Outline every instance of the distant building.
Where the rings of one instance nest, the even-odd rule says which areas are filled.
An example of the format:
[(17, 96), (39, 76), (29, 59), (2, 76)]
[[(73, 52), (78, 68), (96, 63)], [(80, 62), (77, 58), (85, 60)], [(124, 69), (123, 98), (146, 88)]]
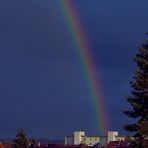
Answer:
[(65, 138), (65, 142), (63, 142), (67, 145), (73, 145), (74, 143), (74, 136), (66, 136)]
[(111, 141), (124, 141), (126, 137), (127, 136), (122, 136), (118, 135), (118, 132), (114, 131), (108, 131), (108, 143)]
[(119, 133), (116, 131), (108, 131), (108, 134), (104, 136), (86, 136), (84, 131), (75, 131), (73, 135), (74, 136), (66, 136), (65, 139), (65, 145), (75, 145), (84, 144), (89, 146), (93, 146), (99, 144), (101, 148), (102, 147), (104, 147), (102, 146), (106, 147), (108, 143), (115, 141), (124, 141), (126, 137), (125, 136), (121, 136), (117, 134)]
[(84, 144), (90, 146), (96, 145), (96, 144), (100, 143), (100, 137), (96, 136), (86, 136), (84, 131), (75, 131), (73, 136), (66, 136), (65, 139), (65, 144), (75, 145)]
[(85, 136), (85, 132), (83, 131), (75, 131), (74, 134), (74, 145), (78, 145), (84, 143), (84, 141), (83, 141)]
[(119, 135), (117, 136), (116, 137), (116, 141), (125, 141), (126, 137), (127, 136)]
[(100, 138), (100, 142), (99, 143), (101, 147), (102, 145), (102, 147), (107, 145), (107, 136), (99, 136)]
[(111, 141), (116, 141), (116, 136), (118, 136), (118, 132), (114, 131), (109, 131), (108, 134), (108, 143)]
[(91, 136), (87, 137), (88, 136), (83, 136), (82, 139), (82, 143), (88, 145), (88, 146), (92, 146), (97, 144), (100, 143), (100, 138), (95, 136)]

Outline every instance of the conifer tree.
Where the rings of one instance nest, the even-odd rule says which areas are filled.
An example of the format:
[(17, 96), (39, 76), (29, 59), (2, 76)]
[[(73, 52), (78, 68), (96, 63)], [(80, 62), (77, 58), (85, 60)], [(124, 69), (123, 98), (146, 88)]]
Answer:
[(20, 129), (20, 130), (16, 136), (16, 138), (15, 140), (14, 138), (15, 148), (29, 148), (28, 140), (27, 139), (25, 133), (23, 129)]
[(148, 136), (148, 133), (146, 129), (144, 128), (147, 128), (142, 126), (147, 125), (148, 125), (148, 40), (145, 44), (144, 42), (139, 49), (139, 53), (136, 54), (135, 61), (137, 65), (137, 69), (133, 78), (133, 81), (130, 82), (131, 88), (132, 86), (131, 96), (129, 96), (128, 95), (127, 100), (130, 104), (132, 108), (123, 112), (130, 118), (136, 119), (134, 123), (125, 125), (124, 128), (126, 130), (134, 133), (134, 137), (136, 138), (136, 141), (139, 141), (136, 147), (142, 147), (142, 140), (143, 138)]

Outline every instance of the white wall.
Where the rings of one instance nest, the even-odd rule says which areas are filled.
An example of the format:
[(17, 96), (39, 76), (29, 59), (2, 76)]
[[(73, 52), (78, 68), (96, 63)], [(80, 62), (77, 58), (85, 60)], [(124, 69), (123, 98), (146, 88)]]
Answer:
[(83, 137), (82, 142), (83, 140), (83, 143), (89, 146), (92, 146), (96, 144), (100, 143), (100, 138), (98, 137)]
[(116, 136), (116, 141), (123, 141), (127, 138), (125, 136)]
[(108, 131), (108, 143), (111, 141), (116, 141), (116, 136), (118, 136), (118, 132), (114, 131)]
[(74, 145), (80, 145), (78, 144), (82, 143), (82, 137), (85, 136), (85, 132), (81, 131), (75, 131), (74, 134)]

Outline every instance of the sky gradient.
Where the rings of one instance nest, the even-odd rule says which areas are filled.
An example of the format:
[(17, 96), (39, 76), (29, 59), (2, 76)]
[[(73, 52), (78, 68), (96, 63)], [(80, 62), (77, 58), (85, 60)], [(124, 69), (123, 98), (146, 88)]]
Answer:
[[(1, 0), (0, 3), (0, 102), (0, 112), (1, 116), (0, 127), (0, 137), (14, 137), (21, 126), (30, 137), (61, 138), (68, 134), (70, 134), (75, 130), (85, 130), (89, 135), (98, 134), (97, 130), (93, 104), (90, 99), (83, 73), (78, 59), (78, 55), (68, 47), (73, 45), (68, 43), (70, 35), (64, 30), (65, 22), (65, 18), (61, 12), (58, 0), (27, 0), (23, 1), (17, 0)], [(146, 41), (146, 37), (145, 32), (148, 31), (148, 8), (147, 10), (148, 1), (131, 0), (131, 1), (126, 0), (122, 1), (116, 0), (111, 1), (91, 0), (75, 0), (75, 5), (85, 31), (90, 41), (95, 60), (97, 63), (97, 70), (101, 79), (101, 85), (105, 99), (107, 109), (110, 120), (110, 130), (117, 130), (122, 134), (126, 134), (122, 128), (125, 123), (130, 120), (122, 113), (122, 110), (128, 108), (129, 106), (125, 99), (126, 95), (130, 94), (130, 89), (129, 82), (132, 78), (136, 67), (133, 59), (138, 48), (142, 42)]]

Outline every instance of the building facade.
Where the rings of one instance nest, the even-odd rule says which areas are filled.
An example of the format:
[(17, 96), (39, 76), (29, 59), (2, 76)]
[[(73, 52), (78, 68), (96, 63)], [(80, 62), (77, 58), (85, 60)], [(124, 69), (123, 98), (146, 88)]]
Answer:
[(75, 131), (73, 135), (74, 136), (69, 136), (65, 137), (65, 144), (68, 145), (77, 145), (82, 144), (90, 146), (93, 146), (99, 144), (101, 146), (105, 146), (112, 141), (124, 141), (126, 137), (124, 136), (120, 136), (119, 137), (118, 132), (114, 131), (108, 131), (108, 134), (105, 136), (86, 136), (84, 131)]
[(71, 145), (69, 144), (73, 145), (72, 144), (76, 145), (83, 144), (90, 146), (96, 145), (96, 144), (100, 143), (100, 138), (97, 136), (89, 136), (89, 137), (85, 135), (85, 132), (83, 131), (75, 131), (73, 136), (66, 136), (65, 139), (65, 144)]

